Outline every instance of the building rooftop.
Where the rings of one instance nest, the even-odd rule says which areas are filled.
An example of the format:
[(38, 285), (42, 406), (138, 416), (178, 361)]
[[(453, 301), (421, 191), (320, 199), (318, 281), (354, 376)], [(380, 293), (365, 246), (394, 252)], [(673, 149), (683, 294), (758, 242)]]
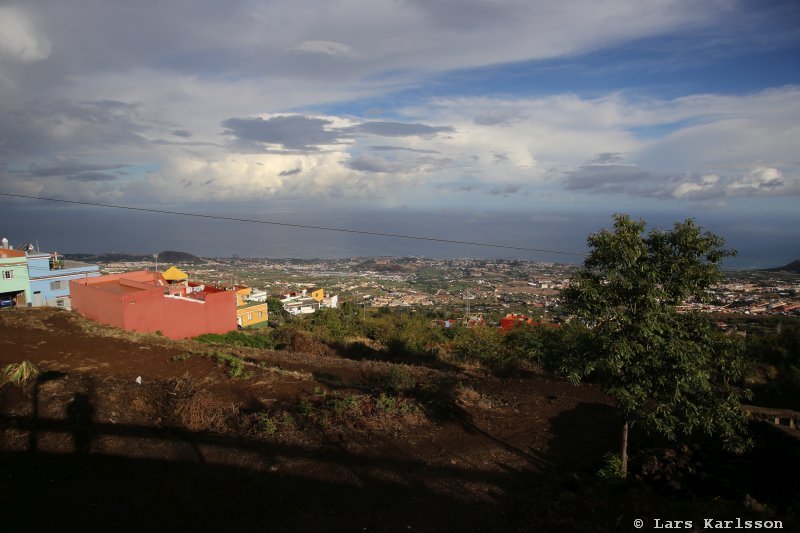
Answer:
[(0, 258), (6, 259), (11, 258), (19, 258), (27, 256), (24, 251), (7, 249), (0, 249)]
[(78, 261), (68, 260), (62, 260), (63, 269), (79, 268), (92, 267), (98, 267), (95, 265)]
[(93, 284), (92, 286), (98, 289), (117, 294), (128, 294), (138, 292), (142, 292), (143, 288), (120, 284), (118, 280), (114, 280)]
[(182, 281), (188, 279), (189, 276), (186, 273), (174, 266), (172, 266), (163, 273), (164, 278), (169, 281)]

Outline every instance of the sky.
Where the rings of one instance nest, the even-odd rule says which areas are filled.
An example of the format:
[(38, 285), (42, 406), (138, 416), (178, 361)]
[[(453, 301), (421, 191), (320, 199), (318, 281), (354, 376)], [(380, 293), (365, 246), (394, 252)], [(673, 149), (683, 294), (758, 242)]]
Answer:
[[(586, 236), (612, 224), (612, 213), (628, 213), (661, 229), (690, 217), (740, 251), (727, 265), (732, 268), (771, 267), (800, 258), (800, 3), (795, 1), (683, 0), (270, 0), (137, 0), (0, 0), (0, 193), (281, 222), (485, 242), (537, 249), (586, 252)], [(0, 196), (0, 232), (14, 244), (33, 242), (50, 251), (80, 252), (181, 250), (203, 256), (326, 257), (409, 255), (436, 257), (515, 257), (546, 261), (579, 262), (582, 256), (496, 249), (137, 212)]]

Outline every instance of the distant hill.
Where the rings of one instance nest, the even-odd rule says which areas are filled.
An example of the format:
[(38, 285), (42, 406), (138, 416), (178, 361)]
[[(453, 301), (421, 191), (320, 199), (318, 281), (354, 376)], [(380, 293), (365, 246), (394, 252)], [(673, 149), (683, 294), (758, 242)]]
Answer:
[(784, 266), (773, 268), (765, 269), (766, 271), (775, 272), (783, 272), (800, 273), (800, 260), (796, 260)]
[(164, 251), (159, 254), (158, 258), (159, 262), (168, 263), (205, 263), (205, 260), (197, 256), (185, 252), (175, 251)]
[[(74, 253), (64, 254), (66, 259), (94, 263), (121, 262), (146, 261), (154, 261), (153, 254), (132, 254), (111, 252), (113, 253), (92, 254), (86, 253)], [(178, 263), (182, 264), (191, 263), (205, 263), (205, 260), (197, 256), (185, 252), (175, 251), (163, 251), (158, 254), (158, 262), (167, 264), (172, 263)]]

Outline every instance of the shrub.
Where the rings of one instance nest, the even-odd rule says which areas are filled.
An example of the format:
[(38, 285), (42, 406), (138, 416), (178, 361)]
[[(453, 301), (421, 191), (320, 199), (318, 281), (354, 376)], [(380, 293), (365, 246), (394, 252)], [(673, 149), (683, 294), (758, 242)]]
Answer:
[(3, 368), (2, 373), (0, 376), (0, 385), (9, 382), (15, 385), (21, 385), (35, 378), (39, 373), (38, 368), (32, 363), (26, 360), (19, 363), (12, 363)]
[(397, 404), (397, 400), (395, 397), (381, 393), (377, 400), (377, 407), (380, 412), (387, 414), (393, 414), (396, 410)]
[(395, 396), (383, 393), (378, 396), (376, 402), (376, 406), (379, 413), (386, 415), (393, 415), (398, 413), (405, 414), (413, 413), (418, 411), (418, 407), (413, 403), (401, 396)]
[(507, 363), (510, 355), (504, 344), (503, 339), (499, 332), (493, 328), (484, 327), (464, 330), (462, 335), (455, 339), (453, 347), (453, 354), (458, 360), (466, 362), (477, 362), (490, 367), (502, 366)]
[(267, 413), (260, 413), (255, 416), (256, 424), (260, 432), (266, 435), (272, 435), (276, 433), (278, 429), (277, 425)]
[(408, 370), (402, 367), (394, 366), (389, 370), (384, 379), (384, 385), (388, 388), (395, 391), (400, 392), (412, 389), (416, 386), (416, 381)]
[(603, 462), (604, 464), (597, 474), (601, 479), (610, 480), (624, 479), (626, 476), (623, 467), (622, 460), (619, 455), (608, 452), (604, 457)]
[(225, 432), (238, 422), (239, 409), (235, 404), (217, 399), (209, 391), (201, 391), (187, 398), (183, 398), (176, 401), (175, 413), (179, 421), (188, 429), (192, 431), (210, 431)]
[(216, 352), (209, 357), (212, 357), (218, 365), (223, 365), (228, 367), (228, 372), (230, 377), (235, 378), (247, 379), (251, 376), (249, 372), (245, 372), (245, 364), (243, 360), (233, 355), (221, 352)]

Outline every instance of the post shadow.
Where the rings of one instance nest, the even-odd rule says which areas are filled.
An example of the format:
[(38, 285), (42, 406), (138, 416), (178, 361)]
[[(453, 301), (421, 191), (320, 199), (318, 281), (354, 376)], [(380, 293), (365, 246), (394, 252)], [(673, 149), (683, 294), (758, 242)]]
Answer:
[(77, 455), (88, 455), (91, 451), (91, 444), (93, 431), (94, 417), (95, 410), (89, 393), (78, 392), (72, 397), (66, 407), (66, 417), (68, 425), (71, 429), (73, 444), (73, 453)]
[(46, 371), (40, 373), (36, 378), (33, 388), (32, 397), (32, 412), (28, 438), (28, 450), (34, 453), (37, 449), (38, 443), (38, 426), (37, 422), (39, 418), (39, 402), (40, 388), (43, 383), (60, 379), (67, 374), (57, 371)]

